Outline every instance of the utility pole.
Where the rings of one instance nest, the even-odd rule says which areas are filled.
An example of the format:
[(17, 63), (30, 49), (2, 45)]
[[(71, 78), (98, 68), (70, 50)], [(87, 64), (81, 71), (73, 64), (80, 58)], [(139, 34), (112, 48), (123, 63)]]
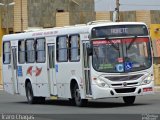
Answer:
[(23, 10), (22, 12), (23, 9), (22, 4), (23, 6), (22, 1), (22, 0), (21, 1), (21, 33), (23, 30)]
[(6, 21), (6, 34), (9, 34), (9, 22), (8, 18), (9, 20), (9, 15), (7, 14), (9, 14), (8, 10), (9, 12), (8, 7), (9, 9), (8, 4), (9, 4), (8, 0), (7, 0), (6, 7), (6, 18), (7, 16)]
[(119, 0), (116, 0), (116, 9), (114, 10), (117, 10), (117, 20), (115, 21), (119, 22), (120, 20), (120, 16), (119, 12), (120, 14), (119, 10), (120, 6)]

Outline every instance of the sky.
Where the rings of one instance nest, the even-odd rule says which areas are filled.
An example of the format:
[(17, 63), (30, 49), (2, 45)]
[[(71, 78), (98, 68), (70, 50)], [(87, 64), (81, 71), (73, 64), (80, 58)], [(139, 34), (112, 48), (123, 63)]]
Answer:
[[(119, 0), (121, 5), (120, 6), (120, 11), (124, 11), (139, 10), (160, 10), (160, 0)], [(95, 0), (95, 10), (98, 11), (113, 11), (115, 8), (116, 0)]]

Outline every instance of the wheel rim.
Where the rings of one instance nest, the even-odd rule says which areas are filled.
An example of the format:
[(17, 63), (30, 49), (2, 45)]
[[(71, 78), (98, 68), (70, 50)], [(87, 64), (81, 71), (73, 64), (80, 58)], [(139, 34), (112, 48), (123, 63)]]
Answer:
[(27, 93), (28, 97), (28, 101), (31, 101), (32, 97), (31, 94), (31, 90), (29, 89)]

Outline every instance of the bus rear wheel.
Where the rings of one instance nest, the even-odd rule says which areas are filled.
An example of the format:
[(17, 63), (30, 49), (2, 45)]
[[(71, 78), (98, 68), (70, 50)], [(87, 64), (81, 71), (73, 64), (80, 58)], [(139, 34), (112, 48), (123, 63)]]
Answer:
[(80, 89), (79, 88), (77, 84), (76, 84), (74, 88), (74, 101), (76, 106), (82, 107), (87, 105), (88, 100), (86, 99), (81, 99)]
[(134, 104), (135, 100), (136, 97), (134, 96), (126, 96), (128, 97), (123, 97), (123, 100), (126, 105), (130, 105)]
[(26, 94), (27, 100), (29, 104), (43, 103), (45, 103), (45, 97), (34, 97), (32, 87), (30, 81), (28, 84), (27, 82), (26, 90)]

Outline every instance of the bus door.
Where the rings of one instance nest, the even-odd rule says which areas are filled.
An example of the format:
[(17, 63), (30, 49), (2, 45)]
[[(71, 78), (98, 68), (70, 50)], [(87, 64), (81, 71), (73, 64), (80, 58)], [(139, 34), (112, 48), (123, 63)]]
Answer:
[(86, 94), (88, 95), (92, 95), (91, 87), (91, 83), (90, 74), (91, 76), (90, 71), (90, 65), (89, 60), (90, 62), (89, 57), (87, 52), (87, 48), (90, 46), (90, 42), (88, 41), (83, 41), (82, 45), (83, 43), (83, 59), (84, 63), (83, 61), (84, 65), (83, 64), (84, 68), (83, 66), (84, 70), (84, 76), (85, 80)]
[(18, 85), (17, 72), (17, 47), (12, 47), (11, 50), (11, 55), (12, 61), (11, 59), (12, 69), (12, 78), (14, 87), (15, 93), (19, 93), (18, 90)]
[(47, 45), (48, 51), (48, 75), (49, 79), (50, 91), (52, 95), (57, 95), (57, 85), (56, 78), (55, 63), (55, 44), (49, 44)]

